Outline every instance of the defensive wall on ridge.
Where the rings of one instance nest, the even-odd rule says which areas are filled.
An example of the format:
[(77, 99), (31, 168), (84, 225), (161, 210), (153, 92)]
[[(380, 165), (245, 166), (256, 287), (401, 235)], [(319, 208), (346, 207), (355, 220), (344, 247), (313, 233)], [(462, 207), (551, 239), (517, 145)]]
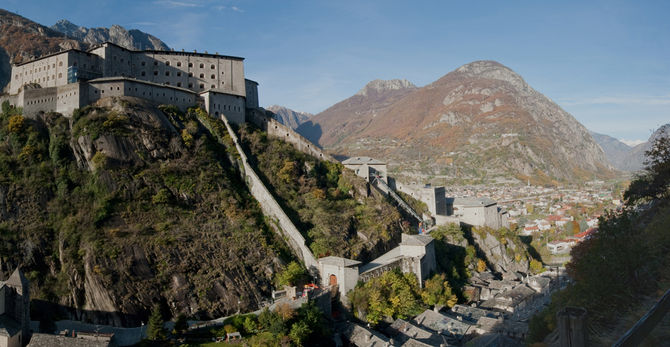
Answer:
[(286, 142), (291, 144), (298, 150), (302, 152), (313, 156), (322, 160), (326, 160), (333, 163), (340, 163), (335, 158), (325, 153), (317, 146), (290, 128), (282, 124), (278, 121), (257, 109), (247, 111), (247, 121), (251, 122), (263, 130), (267, 132), (268, 137), (279, 138)]
[(245, 180), (253, 197), (258, 201), (265, 215), (272, 218), (278, 224), (277, 228), (283, 233), (289, 245), (304, 263), (306, 267), (312, 275), (318, 276), (319, 265), (311, 251), (306, 245), (304, 238), (263, 183), (249, 163), (236, 135), (230, 125), (226, 117), (222, 115), (221, 118), (225, 124), (228, 131), (235, 144), (237, 150), (241, 158), (244, 169)]

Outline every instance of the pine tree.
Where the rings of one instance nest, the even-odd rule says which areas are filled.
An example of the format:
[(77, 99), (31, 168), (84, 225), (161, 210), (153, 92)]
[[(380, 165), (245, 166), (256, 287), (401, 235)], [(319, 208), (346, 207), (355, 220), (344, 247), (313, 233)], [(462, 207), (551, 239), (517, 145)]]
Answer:
[(165, 332), (163, 327), (164, 321), (162, 315), (160, 311), (160, 307), (157, 303), (153, 308), (148, 323), (147, 335), (149, 340), (164, 340), (166, 336), (165, 337)]

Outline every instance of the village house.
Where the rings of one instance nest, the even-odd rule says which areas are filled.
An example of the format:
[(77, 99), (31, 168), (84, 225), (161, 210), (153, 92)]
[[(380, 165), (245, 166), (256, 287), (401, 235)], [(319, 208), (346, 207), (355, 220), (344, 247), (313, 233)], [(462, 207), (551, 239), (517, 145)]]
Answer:
[(0, 346), (5, 347), (20, 347), (25, 345), (30, 338), (30, 308), (29, 283), (21, 270), (16, 269), (12, 274), (7, 281), (0, 281)]

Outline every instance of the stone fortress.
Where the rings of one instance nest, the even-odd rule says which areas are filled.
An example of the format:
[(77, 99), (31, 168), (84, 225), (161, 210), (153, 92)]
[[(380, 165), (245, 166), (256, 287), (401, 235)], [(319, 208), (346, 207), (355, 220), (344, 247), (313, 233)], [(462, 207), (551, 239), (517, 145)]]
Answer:
[(9, 95), (1, 98), (16, 107), (22, 107), (24, 115), (33, 116), (40, 112), (55, 111), (69, 116), (76, 109), (93, 103), (102, 97), (121, 96), (131, 96), (165, 104), (173, 104), (183, 110), (190, 106), (201, 105), (212, 115), (217, 117), (225, 112), (227, 118), (234, 123), (244, 123), (246, 109), (258, 108), (258, 83), (244, 78), (243, 58), (216, 54), (178, 51), (157, 51), (153, 50), (133, 51), (108, 42), (85, 51), (72, 49), (44, 56), (12, 67)]
[(0, 281), (0, 346), (5, 347), (18, 347), (24, 345), (28, 342), (30, 335), (30, 309), (29, 286), (28, 281), (20, 269), (16, 269), (6, 281)]

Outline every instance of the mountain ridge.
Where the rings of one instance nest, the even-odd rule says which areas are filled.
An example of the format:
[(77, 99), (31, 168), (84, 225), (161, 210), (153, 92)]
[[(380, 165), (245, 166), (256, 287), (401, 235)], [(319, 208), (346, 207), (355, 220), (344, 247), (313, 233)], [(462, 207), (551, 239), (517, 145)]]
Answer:
[(266, 108), (269, 111), (273, 113), (273, 118), (275, 119), (284, 125), (288, 126), (295, 130), (298, 126), (306, 121), (311, 118), (313, 114), (305, 112), (297, 111), (291, 109), (283, 106), (277, 105), (273, 105)]
[(81, 42), (91, 45), (103, 43), (108, 41), (126, 48), (137, 50), (170, 50), (170, 47), (161, 40), (154, 36), (136, 29), (127, 29), (119, 25), (113, 25), (109, 28), (100, 27), (94, 28), (88, 28), (77, 25), (65, 19), (62, 19), (50, 27), (53, 30), (60, 32)]
[[(554, 180), (572, 180), (612, 173), (603, 151), (593, 140), (584, 126), (552, 101), (528, 85), (522, 77), (506, 66), (494, 61), (476, 61), (459, 67), (422, 88), (401, 89), (401, 93), (386, 92), (376, 99), (366, 99), (360, 95), (355, 95), (336, 104), (301, 125), (297, 130), (336, 155), (367, 155), (384, 159), (395, 165), (397, 170), (474, 177), (505, 175), (525, 180), (529, 177), (543, 177), (546, 182)], [(323, 134), (317, 138), (314, 130), (318, 130)], [(574, 143), (568, 139), (580, 139)]]

